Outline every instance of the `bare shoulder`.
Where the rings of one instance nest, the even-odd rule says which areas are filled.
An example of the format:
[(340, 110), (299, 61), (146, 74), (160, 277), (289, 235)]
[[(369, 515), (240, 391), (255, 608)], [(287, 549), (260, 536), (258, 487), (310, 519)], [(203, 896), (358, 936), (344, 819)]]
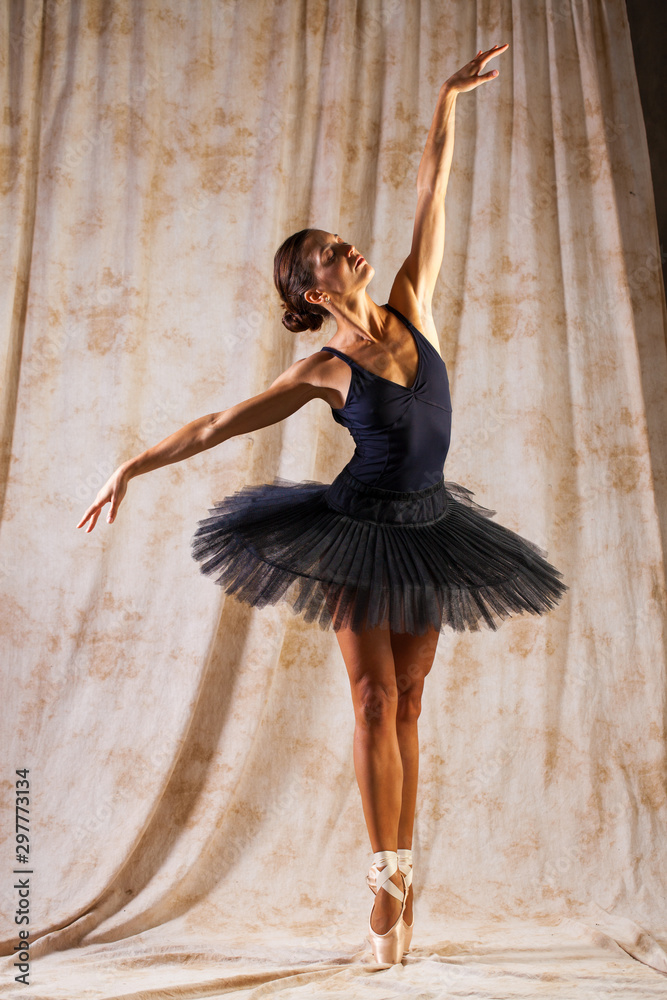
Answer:
[(320, 398), (333, 407), (339, 407), (341, 403), (341, 395), (345, 393), (345, 380), (349, 381), (349, 366), (334, 354), (327, 351), (317, 351), (294, 362), (275, 380), (274, 385), (280, 382), (302, 386), (308, 389), (311, 398)]
[(432, 314), (430, 302), (426, 303), (420, 303), (406, 274), (401, 269), (396, 276), (388, 300), (388, 304), (394, 307), (408, 319), (429, 341), (441, 356), (439, 340)]

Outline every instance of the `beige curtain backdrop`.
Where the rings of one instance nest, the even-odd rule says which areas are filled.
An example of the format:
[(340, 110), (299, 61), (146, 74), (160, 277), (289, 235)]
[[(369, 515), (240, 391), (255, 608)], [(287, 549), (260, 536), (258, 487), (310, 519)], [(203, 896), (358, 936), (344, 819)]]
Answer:
[[(1, 579), (2, 645), (1, 996), (24, 998), (339, 997), (664, 997), (667, 984), (665, 685), (666, 313), (650, 171), (623, 0), (180, 0), (33, 1), (2, 4), (2, 438)], [(333, 633), (303, 623), (285, 606), (254, 611), (225, 596), (190, 556), (190, 537), (214, 501), (247, 484), (283, 478), (330, 482), (351, 455), (353, 443), (319, 399), (277, 424), (132, 481), (114, 525), (101, 518), (91, 535), (74, 527), (113, 468), (191, 420), (257, 394), (294, 360), (320, 349), (334, 329), (294, 337), (283, 328), (272, 278), (273, 253), (288, 233), (312, 224), (352, 240), (377, 270), (368, 293), (383, 304), (411, 242), (418, 166), (441, 83), (482, 48), (506, 42), (497, 80), (458, 98), (444, 260), (433, 309), (453, 390), (453, 436), (445, 477), (468, 486), (499, 521), (545, 547), (571, 589), (552, 614), (508, 620), (498, 632), (443, 633), (427, 684), (421, 723), (421, 775), (415, 838), (416, 926), (413, 951), (401, 966), (374, 972), (364, 939), (372, 898), (364, 879), (371, 856), (352, 764), (353, 711), (345, 668)], [(30, 987), (16, 983), (15, 771), (30, 768)]]

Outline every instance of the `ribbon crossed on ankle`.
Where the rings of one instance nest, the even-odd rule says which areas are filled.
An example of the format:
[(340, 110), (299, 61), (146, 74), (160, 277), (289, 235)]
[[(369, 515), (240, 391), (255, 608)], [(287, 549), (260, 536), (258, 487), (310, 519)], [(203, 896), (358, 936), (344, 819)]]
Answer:
[(391, 881), (391, 876), (395, 874), (399, 869), (398, 856), (396, 851), (382, 851), (373, 853), (373, 863), (367, 877), (367, 883), (375, 892), (382, 888), (397, 899), (402, 902), (404, 895), (403, 891)]

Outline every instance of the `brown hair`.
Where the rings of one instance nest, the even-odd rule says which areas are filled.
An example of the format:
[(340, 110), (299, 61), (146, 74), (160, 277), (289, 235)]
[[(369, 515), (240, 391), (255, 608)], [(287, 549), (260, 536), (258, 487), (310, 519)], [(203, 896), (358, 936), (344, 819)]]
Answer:
[(274, 283), (281, 298), (284, 311), (282, 321), (286, 328), (292, 332), (301, 332), (307, 330), (319, 330), (324, 320), (331, 315), (327, 309), (320, 305), (309, 303), (304, 297), (304, 293), (316, 285), (316, 279), (309, 261), (303, 251), (305, 241), (313, 229), (307, 228), (293, 234), (286, 239), (275, 253), (274, 260)]

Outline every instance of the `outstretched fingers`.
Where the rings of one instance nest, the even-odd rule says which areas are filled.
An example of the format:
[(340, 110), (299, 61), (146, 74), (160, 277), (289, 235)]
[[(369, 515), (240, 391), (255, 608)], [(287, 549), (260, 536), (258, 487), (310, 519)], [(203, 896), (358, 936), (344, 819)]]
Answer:
[(107, 517), (109, 524), (114, 521), (118, 508), (127, 490), (128, 472), (121, 465), (112, 475), (96, 496), (95, 500), (86, 511), (77, 527), (81, 527), (90, 519), (90, 524), (85, 531), (90, 532), (95, 526), (102, 508), (109, 502), (110, 507)]
[[(79, 528), (86, 524), (89, 519), (91, 519), (90, 523), (86, 531), (87, 534), (94, 528), (102, 508), (107, 501), (106, 500), (102, 502), (96, 502), (91, 505), (84, 514), (77, 526)], [(108, 518), (111, 521), (111, 509)]]
[(504, 51), (508, 48), (508, 42), (501, 45), (494, 45), (491, 49), (484, 51), (480, 50), (471, 62), (478, 63), (478, 75), (480, 79), (489, 79), (498, 75), (498, 70), (495, 69), (483, 75), (482, 76), (481, 71), (491, 59)]
[(501, 45), (497, 44), (485, 51), (480, 49), (473, 59), (446, 80), (446, 88), (448, 92), (462, 93), (470, 91), (487, 81), (495, 78), (499, 75), (496, 69), (483, 73), (486, 64), (493, 58), (505, 52), (509, 46), (507, 42)]

